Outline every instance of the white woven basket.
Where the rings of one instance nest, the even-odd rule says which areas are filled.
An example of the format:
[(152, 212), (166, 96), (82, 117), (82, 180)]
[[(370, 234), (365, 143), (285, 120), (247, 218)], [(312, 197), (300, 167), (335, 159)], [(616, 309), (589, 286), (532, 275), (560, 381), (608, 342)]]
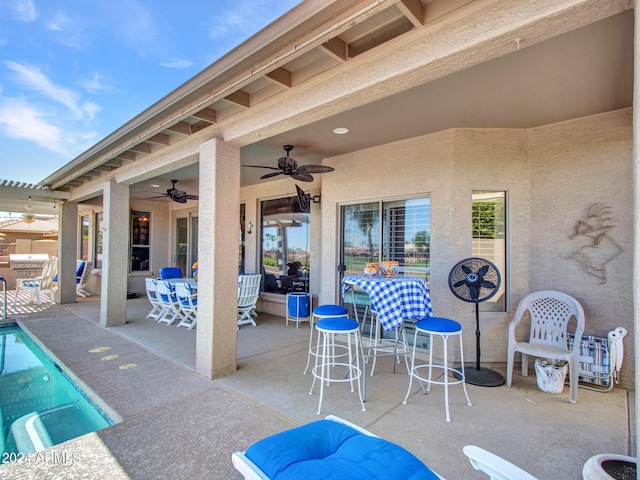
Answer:
[(568, 366), (566, 361), (557, 361), (546, 359), (541, 359), (539, 358), (535, 360), (535, 369), (537, 378), (537, 382), (539, 389), (546, 393), (557, 394), (561, 394), (563, 390), (565, 380), (568, 370)]

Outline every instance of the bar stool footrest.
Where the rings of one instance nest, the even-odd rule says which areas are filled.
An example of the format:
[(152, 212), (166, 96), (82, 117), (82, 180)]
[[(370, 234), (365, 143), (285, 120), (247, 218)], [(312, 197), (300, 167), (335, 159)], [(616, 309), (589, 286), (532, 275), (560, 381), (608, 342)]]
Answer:
[(455, 368), (441, 365), (437, 364), (426, 364), (422, 365), (414, 366), (411, 373), (414, 377), (421, 381), (425, 383), (430, 384), (444, 385), (445, 381), (435, 380), (426, 378), (421, 376), (418, 372), (419, 369), (427, 368), (431, 367), (432, 370), (436, 370), (438, 369), (451, 374), (455, 380), (448, 380), (446, 383), (448, 385), (454, 385), (459, 384), (464, 382), (464, 374), (459, 370)]

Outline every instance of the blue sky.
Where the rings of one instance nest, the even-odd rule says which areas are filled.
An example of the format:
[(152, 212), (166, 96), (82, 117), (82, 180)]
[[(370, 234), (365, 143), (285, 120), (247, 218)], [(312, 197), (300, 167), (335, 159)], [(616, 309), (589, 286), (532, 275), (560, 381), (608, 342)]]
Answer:
[(296, 0), (191, 0), (184, 2), (172, 0), (8, 0), (0, 2), (0, 179), (38, 183), (176, 88), (300, 2)]

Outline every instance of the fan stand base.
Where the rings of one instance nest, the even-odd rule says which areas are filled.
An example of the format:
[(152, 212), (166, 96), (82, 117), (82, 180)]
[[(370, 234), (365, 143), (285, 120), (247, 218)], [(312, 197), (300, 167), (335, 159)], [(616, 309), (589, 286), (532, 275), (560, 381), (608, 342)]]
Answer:
[[(472, 385), (488, 387), (495, 387), (502, 386), (505, 382), (504, 377), (499, 373), (487, 368), (483, 367), (479, 369), (472, 365), (465, 365), (465, 383)], [(461, 379), (461, 375), (454, 373), (454, 376), (459, 380)]]

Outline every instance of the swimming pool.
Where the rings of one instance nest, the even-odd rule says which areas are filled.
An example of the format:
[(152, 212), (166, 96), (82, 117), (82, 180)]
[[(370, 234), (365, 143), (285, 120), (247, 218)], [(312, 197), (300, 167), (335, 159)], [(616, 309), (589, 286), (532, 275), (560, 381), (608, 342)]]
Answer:
[(17, 325), (0, 327), (0, 445), (2, 452), (2, 462), (10, 461), (18, 454), (33, 453), (82, 435), (104, 428), (114, 423), (104, 412), (100, 411), (76, 385), (45, 354)]

